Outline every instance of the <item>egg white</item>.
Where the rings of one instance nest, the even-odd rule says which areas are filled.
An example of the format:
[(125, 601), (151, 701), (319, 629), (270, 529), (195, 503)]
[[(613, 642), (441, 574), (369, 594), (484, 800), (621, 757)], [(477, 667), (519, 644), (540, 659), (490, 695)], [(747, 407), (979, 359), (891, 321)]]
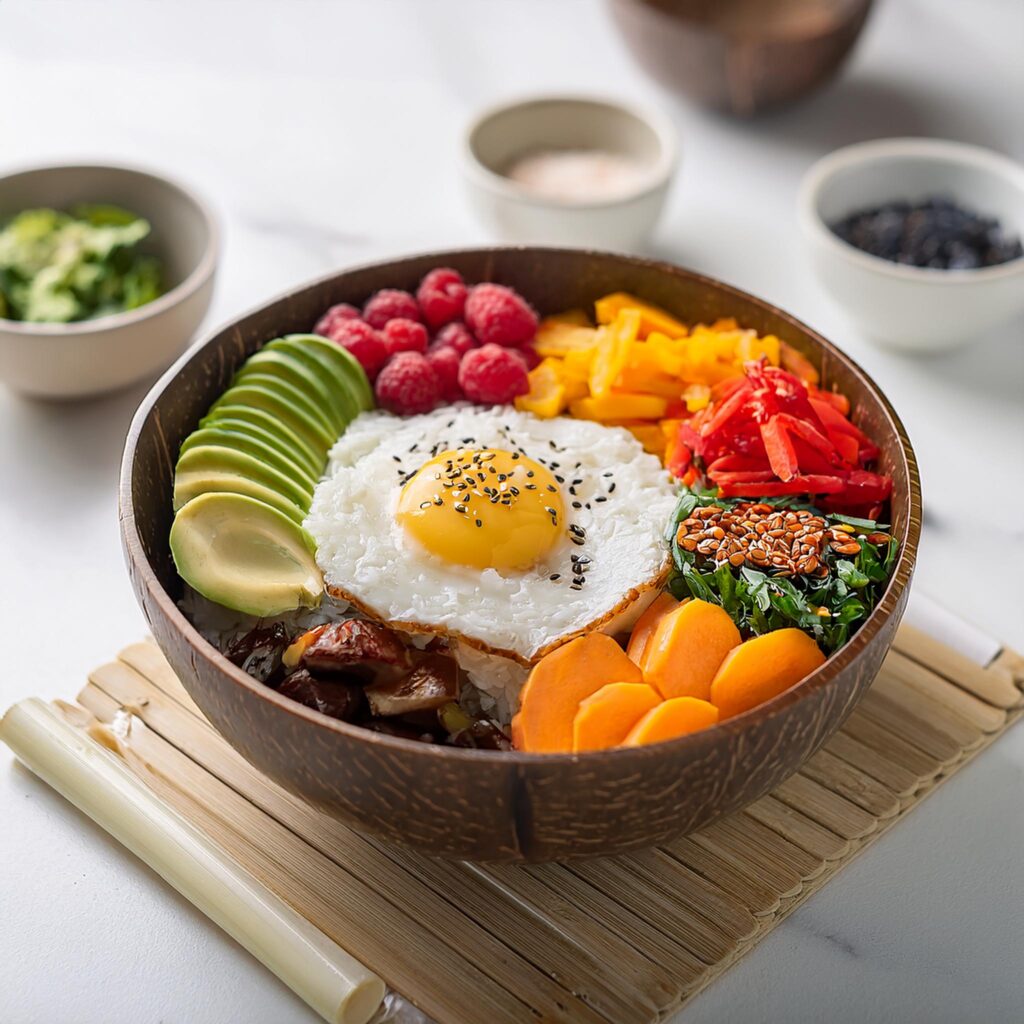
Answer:
[[(585, 631), (608, 625), (626, 609), (654, 593), (666, 576), (670, 560), (663, 534), (676, 500), (674, 485), (656, 457), (649, 455), (627, 430), (564, 417), (544, 420), (508, 407), (484, 408), (461, 404), (403, 420), (379, 411), (361, 414), (333, 447), (324, 479), (318, 484), (305, 526), (317, 542), (317, 560), (331, 595), (351, 602), (366, 613), (409, 633), (443, 635), (488, 654), (503, 656), (527, 667), (548, 651)], [(534, 566), (524, 571), (481, 570), (444, 561), (407, 536), (395, 517), (403, 482), (436, 453), (461, 447), (518, 450), (561, 475), (567, 527), (555, 547)], [(572, 554), (591, 558), (581, 589), (572, 589)], [(585, 543), (574, 544), (567, 530), (571, 523), (585, 531)]]

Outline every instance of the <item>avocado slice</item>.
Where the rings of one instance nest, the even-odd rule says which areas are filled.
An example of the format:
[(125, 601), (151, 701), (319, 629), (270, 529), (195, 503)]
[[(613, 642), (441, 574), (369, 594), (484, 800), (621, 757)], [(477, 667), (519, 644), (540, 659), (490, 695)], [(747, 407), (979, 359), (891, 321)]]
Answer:
[(306, 515), (304, 510), (272, 488), (233, 472), (211, 472), (193, 470), (177, 473), (174, 480), (173, 507), (176, 511), (198, 496), (209, 493), (231, 493), (249, 496), (277, 510), (301, 527)]
[(321, 428), (322, 436), (329, 438), (327, 447), (332, 446), (338, 435), (328, 414), (320, 408), (316, 400), (305, 393), (299, 388), (279, 376), (259, 371), (252, 371), (244, 378), (231, 386), (245, 387), (251, 385), (256, 385), (270, 388), (294, 408), (300, 409)]
[(240, 406), (224, 405), (212, 411), (199, 422), (200, 428), (225, 426), (235, 431), (244, 430), (269, 445), (273, 446), (305, 468), (318, 479), (322, 473), (327, 457), (320, 454), (280, 419), (262, 409), (251, 406)]
[[(320, 336), (299, 336), (293, 335), (272, 341), (262, 350), (287, 352), (315, 372), (330, 377), (340, 393), (344, 394), (343, 403), (350, 420), (366, 409), (365, 396), (369, 391), (369, 383), (362, 368), (349, 353), (334, 342), (327, 342), (333, 348), (324, 348)], [(338, 349), (343, 355), (339, 358), (332, 349)], [(355, 363), (359, 374), (350, 366)]]
[(291, 334), (283, 338), (288, 341), (296, 341), (308, 348), (310, 352), (315, 352), (330, 360), (343, 371), (355, 386), (361, 409), (367, 411), (375, 408), (375, 404), (372, 387), (360, 363), (345, 349), (339, 344), (321, 336), (313, 334)]
[(193, 431), (182, 443), (179, 454), (201, 446), (215, 446), (234, 449), (255, 458), (292, 479), (311, 493), (316, 486), (318, 478), (313, 476), (306, 468), (277, 448), (244, 429), (239, 431), (231, 429), (229, 420), (220, 424)]
[(236, 382), (257, 375), (279, 376), (312, 400), (318, 410), (328, 418), (334, 431), (340, 436), (357, 411), (349, 407), (353, 405), (346, 390), (343, 394), (332, 379), (312, 371), (291, 353), (264, 349), (249, 357), (234, 377)]
[(233, 493), (208, 493), (192, 498), (177, 512), (170, 533), (170, 549), (179, 574), (194, 589), (211, 601), (250, 615), (265, 617), (319, 604), (323, 591), (323, 580), (314, 558), (315, 544), (309, 533), (277, 510), (252, 497)]
[(210, 445), (199, 445), (180, 454), (174, 475), (196, 473), (233, 473), (272, 489), (306, 512), (312, 501), (312, 489), (255, 457), (233, 448)]
[(281, 382), (273, 381), (269, 388), (261, 381), (251, 378), (244, 382), (234, 385), (226, 390), (211, 408), (210, 412), (227, 406), (252, 405), (281, 420), (303, 439), (315, 453), (318, 458), (326, 462), (326, 453), (336, 439), (332, 431), (323, 425), (319, 417), (310, 417), (303, 406), (295, 405), (282, 392)]

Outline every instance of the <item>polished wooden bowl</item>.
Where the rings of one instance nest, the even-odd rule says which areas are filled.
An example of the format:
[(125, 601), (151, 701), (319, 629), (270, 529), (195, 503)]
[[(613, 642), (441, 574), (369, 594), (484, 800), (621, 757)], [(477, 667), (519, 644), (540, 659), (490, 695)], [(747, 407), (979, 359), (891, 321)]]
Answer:
[(632, 54), (651, 76), (673, 91), (705, 107), (746, 118), (795, 101), (821, 88), (837, 74), (866, 23), (873, 0), (609, 0), (613, 19)]
[[(282, 296), (215, 331), (168, 372), (140, 406), (127, 439), (120, 486), (121, 528), (131, 580), (154, 635), (188, 692), (229, 743), (270, 778), (350, 825), (428, 854), (482, 861), (555, 860), (616, 853), (671, 840), (759, 797), (796, 771), (840, 725), (877, 674), (902, 614), (918, 542), (920, 518), (919, 482), (914, 456), (903, 426), (885, 398), (865, 373), (829, 342), (781, 310), (715, 280), (663, 263), (593, 252), (532, 248), (508, 248), (442, 252), (371, 265), (330, 275)], [(690, 323), (734, 315), (744, 326), (776, 335), (801, 349), (851, 400), (854, 418), (881, 446), (881, 469), (894, 477), (892, 520), (903, 549), (882, 602), (847, 646), (801, 684), (763, 706), (701, 733), (663, 744), (579, 755), (544, 756), (469, 750), (419, 744), (346, 724), (291, 701), (242, 672), (200, 636), (175, 604), (183, 591), (168, 548), (173, 468), (180, 443), (227, 385), (239, 364), (265, 341), (284, 333), (308, 331), (325, 308), (341, 301), (361, 303), (379, 287), (413, 288), (426, 271), (438, 265), (457, 267), (467, 279), (500, 281), (521, 291), (543, 314), (586, 305), (607, 292), (629, 290)]]

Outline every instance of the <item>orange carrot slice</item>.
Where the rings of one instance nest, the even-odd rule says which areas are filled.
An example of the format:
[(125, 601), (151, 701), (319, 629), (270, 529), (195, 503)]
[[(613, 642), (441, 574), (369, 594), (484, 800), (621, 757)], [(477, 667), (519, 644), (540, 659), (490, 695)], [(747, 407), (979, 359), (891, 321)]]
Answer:
[(728, 614), (720, 606), (699, 600), (690, 600), (662, 617), (646, 645), (641, 665), (644, 681), (655, 687), (664, 699), (687, 696), (708, 700), (712, 680), (727, 653), (742, 642), (739, 631)]
[(740, 714), (786, 691), (824, 663), (825, 657), (816, 643), (810, 636), (796, 628), (785, 628), (745, 641), (728, 653), (717, 672), (711, 685), (710, 700), (719, 709), (722, 720)]
[(627, 648), (627, 656), (638, 665), (642, 664), (645, 649), (649, 640), (658, 624), (663, 617), (679, 606), (679, 602), (667, 591), (663, 591), (642, 613), (633, 628)]
[(573, 752), (609, 749), (620, 745), (641, 717), (661, 703), (661, 698), (653, 688), (644, 683), (612, 683), (604, 686), (581, 702), (573, 722)]
[(640, 670), (609, 635), (599, 633), (591, 633), (578, 638), (548, 654), (535, 665), (521, 693), (521, 708), (512, 723), (513, 745), (520, 750), (533, 753), (571, 752), (573, 748), (573, 724), (580, 702), (607, 684), (619, 682), (639, 683), (643, 682)]
[(641, 718), (624, 739), (623, 746), (637, 746), (666, 741), (704, 729), (716, 724), (719, 718), (719, 710), (708, 702), (693, 697), (676, 697), (660, 703)]

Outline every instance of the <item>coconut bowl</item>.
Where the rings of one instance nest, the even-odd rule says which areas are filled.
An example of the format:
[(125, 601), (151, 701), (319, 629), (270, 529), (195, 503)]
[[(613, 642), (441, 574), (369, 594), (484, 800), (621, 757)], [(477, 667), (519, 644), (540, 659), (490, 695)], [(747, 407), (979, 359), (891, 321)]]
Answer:
[[(141, 405), (127, 438), (120, 485), (121, 530), (132, 584), (156, 639), (190, 695), (225, 739), (261, 772), (322, 810), (360, 830), (428, 854), (477, 861), (546, 861), (614, 854), (669, 841), (759, 798), (793, 773), (836, 731), (873, 681), (903, 614), (921, 526), (919, 480), (912, 448), (900, 420), (872, 379), (824, 338), (774, 306), (712, 279), (667, 264), (596, 252), (534, 248), (501, 248), (441, 252), (366, 266), (329, 275), (271, 301), (210, 334), (165, 374)], [(892, 579), (874, 612), (847, 646), (801, 683), (770, 702), (708, 730), (663, 744), (578, 755), (532, 755), (432, 746), (377, 733), (333, 719), (288, 699), (244, 673), (202, 638), (177, 606), (183, 590), (168, 548), (173, 469), (180, 444), (228, 383), (239, 364), (264, 342), (283, 333), (307, 331), (326, 307), (341, 302), (361, 303), (379, 287), (413, 288), (426, 271), (439, 265), (456, 267), (468, 280), (495, 280), (519, 289), (543, 314), (586, 305), (605, 293), (624, 289), (664, 307), (683, 321), (707, 321), (733, 315), (745, 326), (776, 335), (800, 349), (851, 401), (853, 419), (880, 444), (880, 468), (893, 476), (892, 529), (903, 545)]]

